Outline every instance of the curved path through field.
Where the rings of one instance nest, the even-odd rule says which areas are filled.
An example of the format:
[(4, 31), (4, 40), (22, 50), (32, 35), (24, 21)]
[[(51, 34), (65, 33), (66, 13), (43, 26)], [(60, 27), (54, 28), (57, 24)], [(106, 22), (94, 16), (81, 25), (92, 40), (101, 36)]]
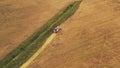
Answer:
[(48, 36), (48, 38), (44, 44), (43, 43), (42, 47), (40, 47), (36, 53), (27, 61), (19, 68), (27, 68), (28, 65), (41, 53), (47, 46), (53, 39), (56, 35), (54, 32), (49, 38)]

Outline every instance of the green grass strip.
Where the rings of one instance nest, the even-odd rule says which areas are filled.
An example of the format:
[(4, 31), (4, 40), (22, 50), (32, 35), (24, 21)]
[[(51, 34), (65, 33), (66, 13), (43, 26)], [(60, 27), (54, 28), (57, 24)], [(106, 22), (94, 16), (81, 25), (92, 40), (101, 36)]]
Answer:
[(20, 47), (18, 47), (7, 55), (4, 59), (0, 61), (0, 68), (18, 68), (32, 56), (44, 43), (49, 36), (51, 35), (54, 28), (62, 23), (69, 18), (69, 17), (75, 13), (75, 12), (79, 7), (79, 3), (80, 5), (81, 1), (76, 1), (74, 2), (65, 8), (63, 9), (51, 19), (45, 24), (36, 32), (30, 37), (23, 42), (23, 43), (18, 46)]

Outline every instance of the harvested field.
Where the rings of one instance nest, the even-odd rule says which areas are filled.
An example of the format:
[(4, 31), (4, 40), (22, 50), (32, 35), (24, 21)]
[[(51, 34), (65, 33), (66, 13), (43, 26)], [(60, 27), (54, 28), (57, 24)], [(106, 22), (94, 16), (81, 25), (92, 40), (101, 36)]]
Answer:
[[(119, 68), (120, 66), (120, 54), (119, 56), (120, 50), (120, 22), (120, 1), (118, 0), (83, 0), (81, 6), (75, 15), (73, 16), (63, 24), (61, 25), (62, 29), (62, 32), (56, 36), (54, 40), (52, 42), (28, 67), (29, 68)], [(18, 45), (19, 44), (31, 35), (34, 31), (40, 27), (56, 13), (62, 8), (74, 0), (47, 0), (41, 1), (37, 0), (31, 1), (33, 0), (20, 1), (22, 0), (12, 2), (14, 1), (9, 2), (9, 0), (1, 0), (0, 2), (0, 6), (7, 5), (4, 7), (6, 7), (4, 9), (0, 7), (0, 10), (1, 10), (5, 11), (3, 12), (0, 11), (0, 20), (1, 20), (0, 25), (0, 59), (1, 59), (7, 55), (11, 50), (15, 49)], [(10, 4), (14, 5), (10, 7), (15, 7), (17, 8), (8, 9), (7, 4), (9, 6)], [(9, 10), (14, 12), (8, 15), (7, 12), (5, 14), (4, 12)], [(24, 8), (22, 6), (30, 6), (28, 7), (24, 7)], [(16, 11), (11, 9), (17, 9)], [(38, 4), (35, 3), (37, 2)], [(21, 6), (22, 3), (23, 5)]]
[(63, 30), (61, 34), (56, 37), (53, 41), (39, 56), (39, 57), (34, 60), (28, 68), (36, 68), (34, 67), (41, 68), (119, 68), (120, 66), (120, 54), (119, 56), (120, 50), (120, 27), (120, 12), (119, 5), (120, 3), (118, 1), (120, 0), (83, 0), (81, 6), (75, 15), (73, 16), (68, 20), (61, 26)]

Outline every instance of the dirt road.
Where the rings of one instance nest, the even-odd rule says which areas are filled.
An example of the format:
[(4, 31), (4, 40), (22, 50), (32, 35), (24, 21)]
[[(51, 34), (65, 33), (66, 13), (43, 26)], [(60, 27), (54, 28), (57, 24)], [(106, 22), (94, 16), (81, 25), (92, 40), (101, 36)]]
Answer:
[(40, 47), (36, 53), (26, 62), (19, 68), (27, 68), (28, 65), (38, 56), (39, 56), (39, 55), (47, 46), (54, 38), (56, 35), (54, 32), (46, 41), (42, 46), (43, 47)]

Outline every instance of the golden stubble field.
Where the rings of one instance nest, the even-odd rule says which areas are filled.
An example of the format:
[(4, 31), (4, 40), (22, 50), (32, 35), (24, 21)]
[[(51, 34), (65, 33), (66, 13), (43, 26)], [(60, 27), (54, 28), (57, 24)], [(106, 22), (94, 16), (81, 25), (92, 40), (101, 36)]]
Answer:
[[(120, 54), (119, 56), (120, 50), (120, 4), (120, 0), (83, 0), (79, 9), (75, 14), (64, 23), (61, 26), (62, 30), (54, 39), (42, 53), (30, 64), (28, 68), (119, 68), (120, 66)], [(6, 0), (1, 0), (0, 3), (0, 21), (1, 19), (0, 26), (0, 59), (1, 59), (12, 50), (15, 48), (35, 31), (40, 27), (49, 19), (62, 8), (74, 0), (43, 0), (45, 1), (39, 0), (24, 0), (26, 1), (20, 0), (12, 0), (14, 1)]]
[[(59, 8), (56, 7), (61, 4), (65, 4), (62, 2), (59, 4), (58, 1), (51, 0), (51, 4), (48, 0), (40, 1), (42, 0), (24, 0), (26, 1), (22, 0), (1, 0), (0, 3), (0, 59), (1, 59), (12, 50), (18, 46), (19, 44), (30, 36), (39, 28), (45, 23), (52, 17), (62, 8), (64, 8), (62, 7), (66, 5), (61, 5), (61, 7)], [(57, 5), (56, 6), (54, 5), (53, 4), (53, 3)], [(70, 2), (68, 1), (64, 1), (66, 2)]]

